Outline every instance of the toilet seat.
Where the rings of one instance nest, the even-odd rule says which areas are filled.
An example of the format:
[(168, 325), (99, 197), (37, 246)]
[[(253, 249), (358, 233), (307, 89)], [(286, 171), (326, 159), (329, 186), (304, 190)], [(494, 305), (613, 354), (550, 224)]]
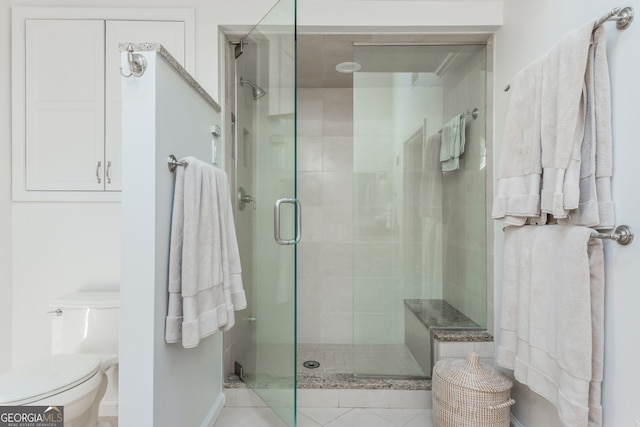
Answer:
[(101, 364), (101, 356), (93, 354), (57, 354), (16, 368), (0, 376), (0, 405), (25, 405), (63, 392), (77, 386), (91, 378), (99, 372)]

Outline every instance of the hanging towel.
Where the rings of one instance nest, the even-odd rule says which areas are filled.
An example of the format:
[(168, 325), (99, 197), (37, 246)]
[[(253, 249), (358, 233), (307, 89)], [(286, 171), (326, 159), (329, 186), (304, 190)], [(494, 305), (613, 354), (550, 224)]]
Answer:
[(508, 227), (505, 233), (502, 313), (496, 363), (514, 371), (515, 378), (554, 404), (564, 425), (573, 427), (602, 426), (601, 385), (603, 375), (604, 333), (604, 263), (602, 243), (599, 239), (589, 239), (593, 230), (585, 227), (570, 225), (548, 225), (542, 226)]
[(166, 343), (181, 342), (185, 348), (197, 347), (201, 339), (219, 330), (229, 330), (234, 324), (234, 311), (246, 308), (246, 301), (242, 285), (240, 261), (233, 220), (227, 176), (225, 172), (195, 158), (188, 157), (183, 160), (189, 165), (177, 168), (172, 217), (169, 268), (169, 301), (165, 337)]
[(459, 169), (459, 157), (464, 153), (465, 145), (465, 114), (460, 114), (449, 120), (445, 125), (442, 130), (440, 153), (440, 159), (442, 166), (442, 171), (445, 172)]
[(542, 174), (540, 129), (541, 109), (542, 61), (537, 60), (517, 73), (514, 80), (506, 118), (492, 213), (494, 219), (503, 219), (511, 225), (523, 225), (529, 217), (540, 217), (540, 194)]
[(542, 73), (541, 128), (542, 163), (543, 175), (541, 198), (541, 211), (552, 215), (556, 218), (566, 218), (570, 210), (578, 208), (580, 191), (579, 189), (581, 150), (585, 121), (585, 73), (588, 55), (595, 21), (591, 21), (565, 36), (562, 41), (543, 57)]
[(586, 112), (584, 134), (581, 151), (580, 184), (579, 182), (580, 196), (578, 208), (570, 212), (567, 218), (558, 222), (569, 223), (602, 229), (609, 229), (614, 227), (614, 206), (611, 195), (612, 157), (611, 100), (609, 73), (606, 52), (606, 38), (604, 26), (594, 30), (593, 42), (589, 51), (585, 77), (586, 95)]

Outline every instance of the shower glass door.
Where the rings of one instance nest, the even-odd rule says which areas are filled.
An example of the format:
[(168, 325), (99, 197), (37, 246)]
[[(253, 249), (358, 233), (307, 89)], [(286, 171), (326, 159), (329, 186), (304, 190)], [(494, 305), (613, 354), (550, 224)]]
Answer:
[(236, 72), (236, 162), (238, 197), (237, 214), (238, 232), (248, 306), (238, 327), (235, 346), (242, 339), (243, 353), (236, 362), (242, 364), (242, 378), (272, 409), (289, 426), (295, 425), (296, 355), (295, 277), (296, 237), (300, 230), (295, 221), (301, 213), (295, 202), (296, 193), (295, 70), (295, 0), (280, 0), (253, 30), (243, 40), (237, 51)]

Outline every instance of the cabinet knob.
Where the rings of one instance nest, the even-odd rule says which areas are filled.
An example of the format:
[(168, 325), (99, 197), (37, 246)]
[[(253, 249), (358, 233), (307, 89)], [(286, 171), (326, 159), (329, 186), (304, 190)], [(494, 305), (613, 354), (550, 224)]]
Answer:
[(101, 161), (98, 161), (97, 164), (96, 169), (96, 173), (97, 183), (100, 184), (101, 182), (100, 173), (101, 165)]

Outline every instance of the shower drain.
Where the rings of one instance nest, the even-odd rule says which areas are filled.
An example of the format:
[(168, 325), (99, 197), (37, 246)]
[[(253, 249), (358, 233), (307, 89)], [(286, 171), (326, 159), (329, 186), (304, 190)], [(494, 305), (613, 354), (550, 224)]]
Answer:
[(313, 369), (320, 367), (320, 363), (316, 361), (311, 360), (303, 362), (303, 366), (306, 368)]

